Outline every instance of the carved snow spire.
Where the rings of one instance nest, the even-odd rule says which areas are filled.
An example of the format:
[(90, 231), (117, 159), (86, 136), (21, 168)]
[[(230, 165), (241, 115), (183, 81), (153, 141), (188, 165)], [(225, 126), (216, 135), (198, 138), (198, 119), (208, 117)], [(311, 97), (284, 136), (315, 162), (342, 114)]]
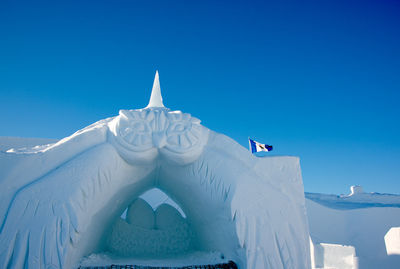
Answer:
[(149, 103), (147, 107), (145, 108), (150, 108), (159, 107), (164, 108), (161, 92), (160, 86), (159, 77), (158, 71), (156, 71), (153, 86)]

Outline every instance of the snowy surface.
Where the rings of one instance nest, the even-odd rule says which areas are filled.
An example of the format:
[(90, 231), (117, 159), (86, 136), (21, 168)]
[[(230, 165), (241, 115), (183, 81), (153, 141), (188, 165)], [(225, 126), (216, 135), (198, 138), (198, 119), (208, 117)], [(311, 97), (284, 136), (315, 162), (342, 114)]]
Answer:
[(130, 264), (148, 266), (164, 266), (177, 267), (195, 265), (199, 265), (216, 264), (229, 262), (221, 253), (217, 252), (194, 252), (192, 253), (183, 255), (172, 258), (150, 259), (142, 259), (122, 258), (118, 256), (113, 255), (109, 253), (93, 254), (83, 259), (80, 265), (83, 266), (103, 266), (112, 264), (123, 265)]

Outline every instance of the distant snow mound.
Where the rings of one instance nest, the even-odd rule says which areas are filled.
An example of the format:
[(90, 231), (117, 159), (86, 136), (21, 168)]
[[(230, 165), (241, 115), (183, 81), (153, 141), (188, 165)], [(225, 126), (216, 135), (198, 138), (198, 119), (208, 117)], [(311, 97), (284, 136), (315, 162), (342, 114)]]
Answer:
[(350, 196), (364, 193), (362, 186), (356, 185), (355, 186), (351, 186), (350, 188), (351, 192)]
[(400, 207), (400, 195), (393, 194), (379, 193), (365, 193), (361, 186), (351, 186), (351, 193), (348, 195), (335, 195), (331, 194), (311, 193), (306, 192), (305, 195), (306, 198), (327, 207), (336, 209), (345, 210), (360, 208), (377, 207)]

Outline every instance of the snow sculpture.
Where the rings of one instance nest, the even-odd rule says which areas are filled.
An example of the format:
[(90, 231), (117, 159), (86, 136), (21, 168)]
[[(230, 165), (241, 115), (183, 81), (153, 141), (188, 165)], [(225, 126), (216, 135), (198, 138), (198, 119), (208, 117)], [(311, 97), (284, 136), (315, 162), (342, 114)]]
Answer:
[[(130, 232), (132, 223), (119, 221), (120, 214), (143, 193), (152, 188), (159, 188), (179, 204), (186, 216), (186, 222), (193, 233), (192, 248), (197, 251), (209, 252), (220, 251), (227, 260), (234, 260), (240, 268), (310, 268), (309, 236), (299, 159), (295, 157), (281, 157), (257, 158), (230, 138), (212, 131), (201, 125), (199, 120), (179, 111), (171, 111), (163, 106), (157, 73), (150, 101), (146, 108), (134, 110), (121, 110), (118, 116), (97, 122), (54, 144), (39, 148), (0, 154), (6, 168), (0, 172), (0, 268), (76, 268), (83, 257), (106, 250), (110, 231), (114, 230), (131, 236), (137, 232), (137, 227)], [(176, 222), (170, 213), (156, 211), (154, 224), (162, 227), (161, 232)], [(140, 225), (147, 229), (151, 226), (153, 213), (145, 210), (145, 206), (137, 206), (147, 218)], [(122, 243), (113, 245), (123, 252), (133, 248), (121, 248)], [(114, 229), (116, 223), (124, 228)], [(125, 254), (140, 255), (135, 252)]]
[(208, 138), (208, 131), (205, 127), (201, 126), (199, 120), (179, 111), (170, 111), (165, 108), (156, 108), (152, 109), (136, 110), (133, 111), (121, 110), (119, 119), (111, 124), (111, 130), (110, 141), (124, 158), (128, 162), (133, 164), (138, 162), (145, 163), (152, 163), (160, 154), (163, 159), (174, 161), (180, 164), (184, 164), (189, 163), (197, 159), (206, 143)]

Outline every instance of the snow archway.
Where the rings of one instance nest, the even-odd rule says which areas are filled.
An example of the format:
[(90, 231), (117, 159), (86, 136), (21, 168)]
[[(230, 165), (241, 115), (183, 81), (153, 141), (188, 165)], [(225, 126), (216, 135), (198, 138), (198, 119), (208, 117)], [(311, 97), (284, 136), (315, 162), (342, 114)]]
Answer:
[[(0, 201), (0, 268), (76, 268), (81, 259), (89, 254), (103, 251), (107, 245), (105, 234), (110, 233), (122, 212), (147, 190), (156, 187), (161, 189), (178, 202), (184, 212), (196, 238), (195, 248), (204, 251), (218, 251), (237, 263), (240, 268), (310, 268), (309, 237), (300, 167), (298, 158), (286, 157), (256, 158), (230, 138), (212, 131), (201, 125), (199, 120), (188, 114), (163, 108), (162, 101), (152, 100), (147, 108), (135, 110), (121, 110), (119, 116), (100, 121), (54, 144), (24, 152), (11, 152), (6, 154), (5, 160), (19, 160), (1, 172), (0, 183), (1, 194)], [(152, 99), (160, 98), (158, 80), (153, 90)]]
[[(104, 210), (99, 207), (99, 213), (95, 214), (96, 220), (87, 228), (87, 232), (92, 234), (83, 240), (93, 242), (90, 246), (85, 247), (78, 256), (82, 257), (97, 252), (107, 251), (108, 244), (106, 235), (112, 233), (115, 221), (126, 207), (136, 203), (138, 197), (145, 191), (154, 187), (160, 188), (180, 206), (186, 216), (187, 223), (194, 238), (191, 243), (190, 247), (177, 252), (155, 252), (159, 257), (170, 256), (165, 254), (175, 254), (179, 255), (193, 251), (210, 252), (220, 252), (225, 257), (238, 263), (241, 259), (245, 260), (244, 256), (240, 258), (237, 252), (240, 247), (238, 239), (235, 233), (235, 227), (232, 220), (231, 209), (226, 203), (229, 190), (225, 189), (222, 182), (215, 181), (215, 185), (211, 182), (214, 178), (206, 178), (198, 174), (201, 170), (204, 174), (209, 173), (205, 160), (200, 164), (193, 164), (183, 166), (162, 161), (158, 161), (156, 167), (139, 180), (140, 184), (135, 184), (131, 186), (125, 186), (111, 196), (107, 204), (114, 207)], [(127, 250), (117, 249), (117, 253), (137, 258), (155, 257), (146, 251), (140, 254)], [(151, 241), (153, 237), (149, 232), (146, 241)], [(121, 227), (125, 224), (119, 223)], [(121, 167), (117, 168), (121, 171)], [(151, 230), (149, 226), (147, 230)]]

